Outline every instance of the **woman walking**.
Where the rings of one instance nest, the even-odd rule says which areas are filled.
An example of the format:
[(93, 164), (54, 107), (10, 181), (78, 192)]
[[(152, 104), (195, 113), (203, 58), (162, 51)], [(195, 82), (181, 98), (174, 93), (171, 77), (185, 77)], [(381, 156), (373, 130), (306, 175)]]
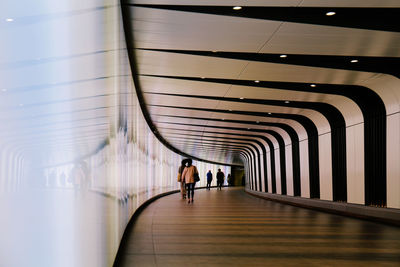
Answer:
[(185, 167), (186, 161), (187, 160), (182, 160), (181, 163), (181, 165), (178, 170), (178, 182), (180, 182), (180, 190), (182, 199), (186, 199), (186, 188), (185, 181), (182, 177), (182, 175), (183, 171), (186, 166)]
[(195, 179), (194, 177), (196, 173), (198, 176), (198, 171), (196, 167), (192, 165), (192, 160), (190, 159), (188, 159), (186, 163), (187, 167), (183, 170), (182, 177), (183, 180), (185, 181), (187, 189), (187, 193), (188, 203), (193, 203), (194, 191), (195, 183)]

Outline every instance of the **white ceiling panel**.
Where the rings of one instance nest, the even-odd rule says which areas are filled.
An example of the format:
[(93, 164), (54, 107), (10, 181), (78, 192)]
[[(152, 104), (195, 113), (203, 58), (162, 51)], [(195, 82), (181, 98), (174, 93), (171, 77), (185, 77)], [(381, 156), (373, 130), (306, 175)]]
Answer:
[(251, 62), (241, 74), (239, 79), (254, 80), (279, 81), (305, 82), (308, 83), (355, 84), (360, 83), (376, 74), (374, 73), (334, 69), (302, 66), (282, 64), (278, 64), (257, 62)]
[(130, 3), (141, 4), (158, 4), (181, 5), (224, 5), (259, 6), (298, 6), (321, 7), (400, 7), (400, 4), (398, 0), (322, 0), (324, 1), (318, 0), (224, 0), (222, 1), (208, 0), (144, 0), (131, 0)]
[(266, 41), (270, 38), (282, 22), (276, 21), (257, 20), (253, 19), (203, 14), (195, 14), (188, 12), (174, 11), (146, 8), (134, 7), (134, 22), (135, 46), (138, 48), (159, 48), (170, 49), (181, 48), (195, 50), (207, 50), (242, 51), (255, 52), (259, 51)]
[(138, 69), (139, 74), (166, 75), (172, 75), (202, 77), (215, 77), (234, 78), (238, 77), (241, 72), (247, 64), (248, 62), (229, 59), (222, 59), (198, 56), (194, 56), (172, 53), (156, 52), (152, 51), (139, 50), (135, 51), (137, 55)]
[(295, 6), (301, 3), (303, 0), (225, 0), (221, 1), (209, 0), (131, 0), (130, 3), (141, 4), (159, 4), (182, 5), (207, 5), (214, 6), (221, 5), (225, 6), (232, 5), (232, 6), (241, 5), (246, 6), (244, 5), (251, 6), (249, 5), (257, 6), (261, 5), (262, 6), (270, 5), (283, 6)]
[(328, 55), (371, 56), (388, 56), (399, 57), (400, 41), (400, 33), (347, 28), (341, 27), (326, 26), (295, 23), (284, 23), (263, 48), (258, 52), (265, 53), (307, 54)]
[(308, 6), (312, 7), (316, 6), (325, 7), (398, 7), (400, 6), (400, 2), (397, 0), (323, 0), (325, 1), (317, 0), (303, 0), (301, 4), (298, 6)]
[(194, 81), (189, 81), (173, 79), (162, 78), (145, 76), (140, 76), (140, 80), (141, 86), (143, 92), (166, 93), (178, 94), (199, 95), (209, 95), (210, 93), (214, 96), (224, 96), (227, 92), (231, 85), (227, 84), (209, 83), (205, 83)]

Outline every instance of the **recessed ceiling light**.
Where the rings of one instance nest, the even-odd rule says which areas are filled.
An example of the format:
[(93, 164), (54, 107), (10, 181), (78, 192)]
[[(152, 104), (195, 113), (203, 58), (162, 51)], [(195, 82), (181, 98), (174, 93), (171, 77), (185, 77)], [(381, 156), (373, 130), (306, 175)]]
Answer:
[(232, 111), (232, 109), (229, 109), (229, 111)]
[(215, 53), (218, 51), (216, 50), (211, 51), (214, 53)]
[(250, 128), (246, 128), (249, 130), (250, 130)]
[(243, 8), (240, 6), (234, 6), (233, 9), (236, 10), (240, 10)]
[(256, 83), (257, 83), (261, 82), (258, 80), (253, 81)]
[(243, 98), (245, 97), (240, 97), (241, 100), (245, 99)]
[(201, 79), (205, 79), (205, 77), (201, 77)]
[(332, 16), (336, 14), (336, 12), (330, 11), (331, 12), (327, 12), (326, 15), (328, 16)]
[(269, 112), (267, 113), (270, 115), (273, 113)]
[(7, 22), (11, 22), (15, 20), (11, 18), (7, 18), (6, 20)]
[(353, 59), (352, 61), (351, 59), (351, 63), (357, 63), (359, 61), (357, 59)]
[(286, 100), (284, 103), (289, 104), (287, 103), (291, 103), (290, 102)]
[(259, 121), (256, 121), (256, 123), (259, 123)]
[(282, 58), (286, 58), (288, 56), (283, 54), (279, 56)]
[(222, 120), (225, 120), (223, 117)]
[(316, 85), (314, 84), (309, 85), (312, 87), (316, 87)]

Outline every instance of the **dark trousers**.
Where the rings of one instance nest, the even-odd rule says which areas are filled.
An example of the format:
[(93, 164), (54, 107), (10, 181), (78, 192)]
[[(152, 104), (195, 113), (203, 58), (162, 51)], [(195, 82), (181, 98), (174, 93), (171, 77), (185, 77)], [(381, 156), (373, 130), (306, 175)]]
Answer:
[(210, 190), (211, 186), (211, 181), (209, 182), (207, 182), (206, 189)]
[(193, 199), (194, 195), (194, 193), (195, 183), (188, 183), (186, 184), (187, 192), (187, 198), (190, 199), (190, 198)]
[(224, 182), (219, 181), (217, 182), (217, 187), (221, 190), (223, 189), (221, 188), (223, 183)]

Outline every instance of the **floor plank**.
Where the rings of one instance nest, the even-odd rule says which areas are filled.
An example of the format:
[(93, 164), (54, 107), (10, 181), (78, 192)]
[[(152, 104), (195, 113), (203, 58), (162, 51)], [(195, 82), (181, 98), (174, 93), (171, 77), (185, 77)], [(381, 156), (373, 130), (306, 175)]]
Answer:
[(157, 200), (151, 204), (140, 214), (132, 228), (127, 233), (127, 242), (122, 248), (117, 266), (266, 266), (400, 266), (400, 228), (286, 205), (253, 197), (245, 193), (242, 188), (225, 188), (221, 191), (196, 190), (194, 203), (190, 204), (180, 199), (178, 194), (170, 195)]

